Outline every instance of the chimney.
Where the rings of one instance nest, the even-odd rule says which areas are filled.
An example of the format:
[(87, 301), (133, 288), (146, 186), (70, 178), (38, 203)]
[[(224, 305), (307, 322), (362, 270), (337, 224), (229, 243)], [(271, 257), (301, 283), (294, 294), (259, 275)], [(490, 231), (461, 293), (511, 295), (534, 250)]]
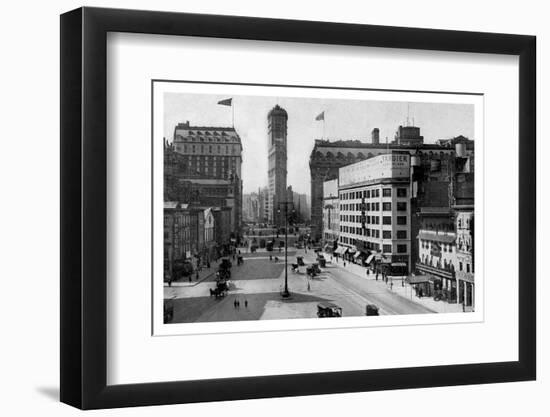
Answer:
[(372, 137), (372, 144), (379, 144), (379, 130), (378, 128), (374, 128), (372, 131), (371, 135)]

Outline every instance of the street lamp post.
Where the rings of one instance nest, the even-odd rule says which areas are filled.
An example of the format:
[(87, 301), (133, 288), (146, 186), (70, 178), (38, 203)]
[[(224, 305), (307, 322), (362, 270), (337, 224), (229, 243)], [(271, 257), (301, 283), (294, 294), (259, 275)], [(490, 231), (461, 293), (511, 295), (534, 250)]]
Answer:
[(288, 287), (288, 273), (287, 262), (288, 240), (288, 206), (294, 203), (286, 201), (287, 202), (280, 202), (278, 212), (280, 213), (281, 209), (279, 208), (284, 205), (285, 223), (285, 275), (284, 273), (285, 279), (285, 284), (284, 289), (281, 295), (284, 298), (290, 298), (290, 293)]

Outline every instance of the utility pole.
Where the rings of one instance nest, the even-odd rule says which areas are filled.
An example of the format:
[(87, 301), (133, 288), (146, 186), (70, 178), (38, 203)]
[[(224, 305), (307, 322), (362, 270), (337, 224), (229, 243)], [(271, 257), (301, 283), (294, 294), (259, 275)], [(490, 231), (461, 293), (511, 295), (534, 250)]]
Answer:
[(281, 210), (281, 206), (284, 206), (285, 224), (285, 260), (284, 289), (281, 294), (283, 298), (289, 298), (291, 294), (290, 293), (288, 287), (288, 267), (287, 269), (288, 261), (287, 255), (288, 249), (288, 207), (293, 205), (293, 202), (286, 201), (284, 202), (279, 202), (279, 206), (278, 211), (280, 214)]

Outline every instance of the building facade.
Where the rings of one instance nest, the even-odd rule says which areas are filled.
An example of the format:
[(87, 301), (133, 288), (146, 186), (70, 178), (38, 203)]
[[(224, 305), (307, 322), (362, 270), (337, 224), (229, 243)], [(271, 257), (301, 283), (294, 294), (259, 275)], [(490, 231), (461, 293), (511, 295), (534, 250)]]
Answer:
[(176, 197), (177, 201), (206, 206), (230, 206), (232, 210), (232, 232), (239, 236), (242, 223), (242, 148), (241, 139), (233, 127), (193, 126), (188, 122), (176, 124), (172, 144), (165, 144), (165, 200)]
[(474, 278), (475, 266), (474, 223), (474, 212), (473, 207), (462, 207), (456, 210), (456, 232), (457, 236), (456, 243), (456, 256), (455, 267), (457, 283), (458, 301), (468, 307), (474, 308), (474, 295), (475, 285)]
[(288, 114), (284, 109), (277, 105), (268, 113), (267, 119), (268, 121), (268, 188), (269, 192), (268, 203), (268, 222), (277, 227), (282, 227), (285, 222), (283, 210), (280, 210), (279, 203), (286, 202), (287, 192), (287, 128)]
[[(379, 132), (377, 128), (373, 129), (371, 143), (358, 140), (339, 140), (335, 141), (323, 140), (316, 140), (310, 156), (311, 196), (311, 217), (312, 239), (320, 239), (322, 235), (322, 216), (323, 182), (329, 180), (337, 178), (339, 168), (394, 150), (408, 152), (411, 156), (415, 155), (423, 166), (429, 166), (432, 159), (436, 160), (455, 155), (457, 144), (461, 144), (465, 153), (473, 152), (474, 142), (462, 136), (451, 139), (439, 140), (434, 144), (425, 144), (418, 127), (410, 126), (402, 127), (397, 131), (395, 140), (388, 144), (380, 143)], [(413, 132), (408, 132), (406, 128), (414, 128)]]
[(400, 272), (406, 274), (411, 271), (411, 221), (410, 156), (408, 152), (394, 152), (377, 156), (339, 169), (339, 201), (340, 229), (338, 254), (355, 258), (363, 257), (366, 264), (374, 263), (377, 269), (387, 272)]
[(323, 185), (323, 245), (324, 249), (330, 252), (335, 250), (338, 244), (340, 232), (340, 221), (339, 200), (338, 179), (327, 181), (325, 181)]

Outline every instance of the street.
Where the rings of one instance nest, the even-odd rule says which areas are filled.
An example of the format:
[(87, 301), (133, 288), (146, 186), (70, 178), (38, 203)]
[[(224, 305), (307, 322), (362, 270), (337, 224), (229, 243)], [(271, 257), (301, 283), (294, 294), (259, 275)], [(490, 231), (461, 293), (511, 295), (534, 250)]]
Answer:
[[(215, 287), (215, 273), (210, 274), (199, 282), (184, 286), (164, 287), (164, 298), (174, 306), (173, 323), (234, 321), (297, 318), (317, 318), (317, 303), (324, 301), (334, 303), (341, 307), (343, 316), (364, 316), (366, 304), (376, 304), (381, 315), (412, 314), (432, 313), (433, 311), (422, 305), (395, 293), (381, 280), (367, 279), (352, 272), (340, 262), (329, 262), (319, 275), (312, 279), (306, 275), (305, 266), (301, 266), (297, 272), (292, 272), (291, 264), (296, 262), (296, 256), (303, 256), (306, 265), (315, 262), (315, 253), (309, 250), (289, 248), (288, 257), (288, 286), (292, 295), (290, 299), (283, 300), (280, 293), (284, 287), (284, 251), (258, 252), (251, 254), (243, 254), (244, 262), (241, 266), (233, 262), (228, 294), (222, 298), (210, 297), (210, 289)], [(273, 260), (268, 259), (271, 253)]]

